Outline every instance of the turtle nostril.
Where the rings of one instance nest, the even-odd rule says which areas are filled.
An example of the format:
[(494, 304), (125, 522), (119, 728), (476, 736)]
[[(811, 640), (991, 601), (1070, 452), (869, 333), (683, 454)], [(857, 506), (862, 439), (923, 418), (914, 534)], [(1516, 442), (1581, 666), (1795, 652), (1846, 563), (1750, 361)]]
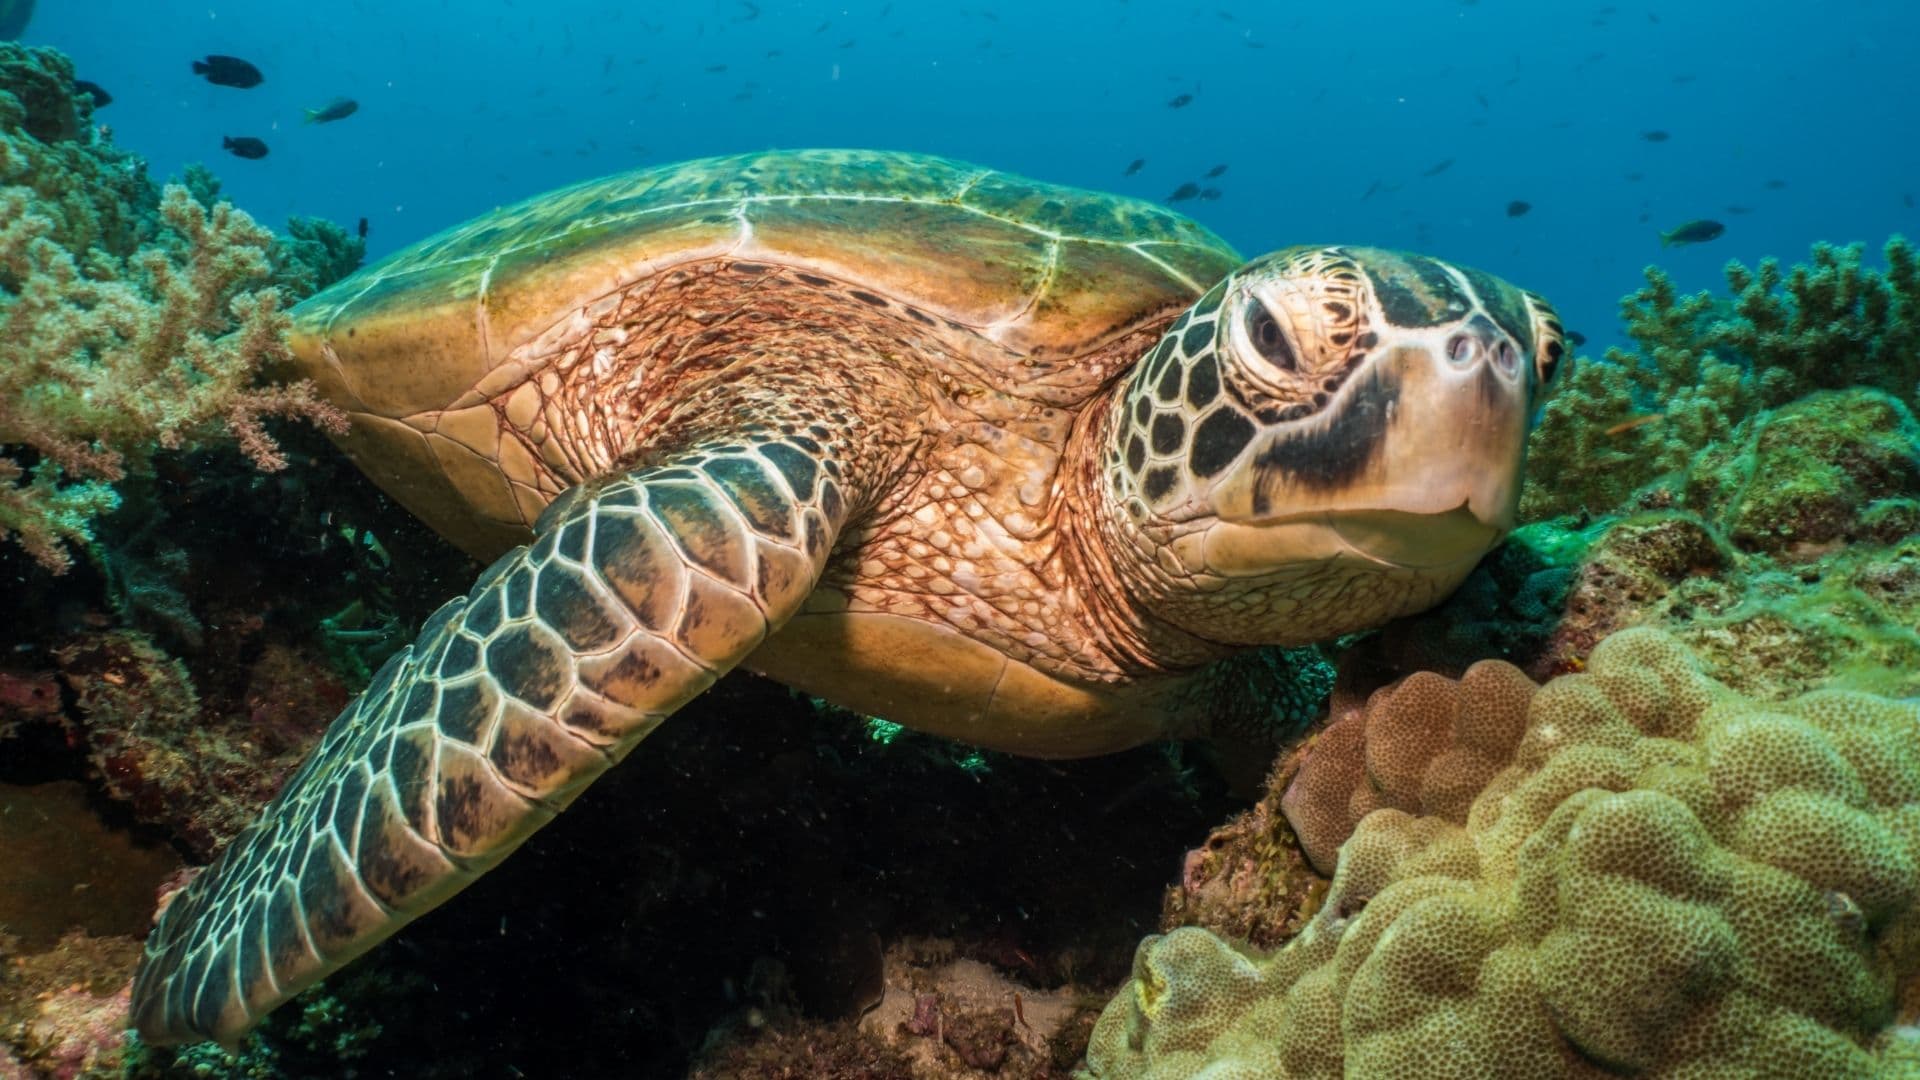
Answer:
[(1511, 342), (1501, 341), (1494, 350), (1494, 363), (1501, 373), (1510, 376), (1516, 373), (1518, 364), (1517, 353)]
[(1455, 336), (1448, 342), (1447, 355), (1450, 362), (1457, 367), (1468, 367), (1475, 363), (1479, 356), (1480, 350), (1480, 343), (1469, 335), (1460, 334)]

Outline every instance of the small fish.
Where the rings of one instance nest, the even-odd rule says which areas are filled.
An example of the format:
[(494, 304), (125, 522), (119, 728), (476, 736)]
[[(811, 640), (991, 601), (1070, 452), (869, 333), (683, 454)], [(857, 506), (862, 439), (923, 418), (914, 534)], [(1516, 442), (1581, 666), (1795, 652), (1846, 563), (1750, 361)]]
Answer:
[(258, 138), (244, 136), (240, 137), (224, 136), (221, 147), (236, 156), (244, 159), (255, 160), (266, 157), (269, 152), (267, 145)]
[(1133, 176), (1140, 172), (1144, 167), (1147, 159), (1139, 158), (1132, 161), (1123, 172), (1123, 176)]
[(1630, 182), (1641, 182), (1644, 178), (1644, 173), (1638, 172), (1629, 172), (1624, 174), (1624, 179)]
[(1529, 202), (1522, 200), (1513, 200), (1506, 205), (1506, 216), (1510, 218), (1517, 218), (1525, 215), (1533, 208)]
[(1785, 189), (1788, 185), (1786, 181), (1779, 179), (1768, 179), (1763, 186), (1768, 190), (1780, 190)]
[(1722, 223), (1707, 219), (1699, 219), (1686, 222), (1662, 234), (1661, 238), (1663, 247), (1688, 245), (1710, 241), (1724, 234), (1725, 227)]
[(1652, 413), (1634, 417), (1611, 426), (1602, 432), (1603, 436), (1614, 437), (1639, 427), (1666, 419), (1664, 413)]
[(1184, 108), (1192, 103), (1193, 99), (1193, 95), (1189, 93), (1181, 93), (1170, 100), (1167, 104), (1168, 108), (1177, 109)]
[(1381, 180), (1375, 179), (1369, 185), (1360, 198), (1360, 201), (1365, 201), (1369, 199), (1380, 190), (1381, 184)]
[(214, 54), (210, 54), (203, 61), (197, 60), (192, 62), (192, 73), (203, 76), (210, 84), (243, 89), (254, 87), (264, 81), (260, 70), (249, 62), (236, 57)]
[(1424, 177), (1435, 177), (1447, 171), (1454, 163), (1456, 159), (1448, 158), (1439, 162), (1425, 170), (1421, 175)]
[(1201, 194), (1201, 190), (1198, 184), (1191, 182), (1186, 182), (1181, 185), (1167, 197), (1167, 202), (1178, 202), (1192, 199)]
[(1217, 201), (1223, 194), (1221, 190), (1217, 188), (1207, 187), (1200, 191), (1198, 197), (1203, 201)]
[(1229, 171), (1229, 164), (1218, 164), (1210, 169), (1204, 174), (1204, 178), (1217, 178), (1224, 175)]
[(1479, 105), (1484, 110), (1490, 110), (1490, 103), (1487, 97), (1481, 93), (1475, 93), (1474, 97)]
[(1752, 213), (1752, 208), (1742, 205), (1729, 205), (1724, 208), (1727, 213), (1731, 215), (1744, 215)]
[(1910, 191), (1902, 194), (1902, 201), (1904, 206), (1909, 209), (1913, 209), (1916, 204), (1914, 196)]
[(98, 84), (89, 80), (75, 80), (73, 87), (76, 94), (91, 98), (93, 107), (97, 109), (111, 104), (114, 100), (111, 94)]
[(359, 239), (363, 241), (367, 238), (369, 230), (369, 222), (367, 217), (363, 216), (358, 219), (357, 230), (357, 235)]
[(1576, 330), (1568, 329), (1565, 333), (1568, 342), (1576, 348), (1584, 346), (1587, 342), (1587, 336)]
[(705, 67), (704, 71), (709, 74), (718, 74), (726, 72), (729, 67), (723, 63), (721, 64), (715, 64)]
[(319, 109), (309, 109), (305, 111), (305, 122), (310, 123), (326, 123), (343, 119), (355, 113), (359, 107), (357, 102), (348, 98), (338, 98)]
[(1669, 141), (1671, 137), (1670, 133), (1664, 130), (1655, 129), (1640, 132), (1640, 138), (1644, 141), (1651, 143), (1663, 143)]

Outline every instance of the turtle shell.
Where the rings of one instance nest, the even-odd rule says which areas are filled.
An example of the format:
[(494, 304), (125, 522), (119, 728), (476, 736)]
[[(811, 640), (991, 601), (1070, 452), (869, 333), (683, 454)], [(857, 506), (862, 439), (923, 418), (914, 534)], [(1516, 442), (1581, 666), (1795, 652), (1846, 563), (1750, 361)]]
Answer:
[(800, 266), (868, 285), (957, 322), (986, 328), (1014, 353), (1076, 354), (1168, 305), (1184, 305), (1242, 261), (1217, 235), (1183, 216), (1139, 200), (1051, 185), (927, 155), (858, 151), (800, 151), (728, 156), (634, 171), (563, 188), (487, 214), (431, 237), (345, 279), (295, 308), (293, 344), (307, 375), (333, 383), (374, 412), (394, 418), (442, 407), (471, 388), (518, 347), (594, 299), (675, 264), (723, 255)]
[(1001, 345), (1010, 362), (1026, 356), (1072, 357), (1189, 303), (1242, 261), (1217, 235), (1183, 216), (1146, 202), (1033, 181), (939, 157), (874, 151), (814, 150), (737, 155), (638, 170), (563, 188), (478, 217), (405, 249), (306, 300), (292, 311), (296, 374), (314, 379), (325, 396), (352, 414), (363, 435), (348, 436), (348, 450), (390, 491), (437, 457), (443, 469), (456, 465), (401, 429), (429, 432), (446, 414), (479, 404), (518, 349), (609, 294), (680, 264), (722, 257), (803, 268), (881, 293), (979, 332)]

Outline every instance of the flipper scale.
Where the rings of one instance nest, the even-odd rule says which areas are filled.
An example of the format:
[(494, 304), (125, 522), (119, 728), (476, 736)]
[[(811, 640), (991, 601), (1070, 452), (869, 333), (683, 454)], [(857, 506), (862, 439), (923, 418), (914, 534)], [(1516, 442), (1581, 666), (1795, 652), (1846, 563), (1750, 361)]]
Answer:
[(693, 451), (570, 495), (542, 520), (539, 539), (502, 557), (468, 594), (431, 617), (420, 639), (389, 661), (363, 696), (346, 709), (263, 814), (169, 905), (152, 935), (134, 988), (133, 1021), (148, 1042), (235, 1041), (267, 1012), (444, 901), (512, 852), (665, 718), (739, 662), (798, 607), (819, 575), (843, 507), (841, 493), (810, 479), (802, 490), (782, 478), (781, 453), (734, 439), (719, 456)]

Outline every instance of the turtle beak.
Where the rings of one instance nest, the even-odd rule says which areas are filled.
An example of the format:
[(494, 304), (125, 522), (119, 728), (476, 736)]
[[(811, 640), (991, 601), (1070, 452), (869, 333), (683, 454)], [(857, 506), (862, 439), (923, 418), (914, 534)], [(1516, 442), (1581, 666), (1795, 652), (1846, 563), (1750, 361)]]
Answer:
[(1213, 491), (1213, 509), (1224, 531), (1208, 543), (1208, 566), (1226, 573), (1254, 573), (1313, 554), (1354, 556), (1396, 566), (1432, 568), (1463, 563), (1468, 567), (1515, 525), (1527, 425), (1527, 384), (1517, 345), (1488, 319), (1477, 316), (1466, 323), (1414, 335), (1378, 353), (1318, 416), (1270, 430), (1251, 458)]

